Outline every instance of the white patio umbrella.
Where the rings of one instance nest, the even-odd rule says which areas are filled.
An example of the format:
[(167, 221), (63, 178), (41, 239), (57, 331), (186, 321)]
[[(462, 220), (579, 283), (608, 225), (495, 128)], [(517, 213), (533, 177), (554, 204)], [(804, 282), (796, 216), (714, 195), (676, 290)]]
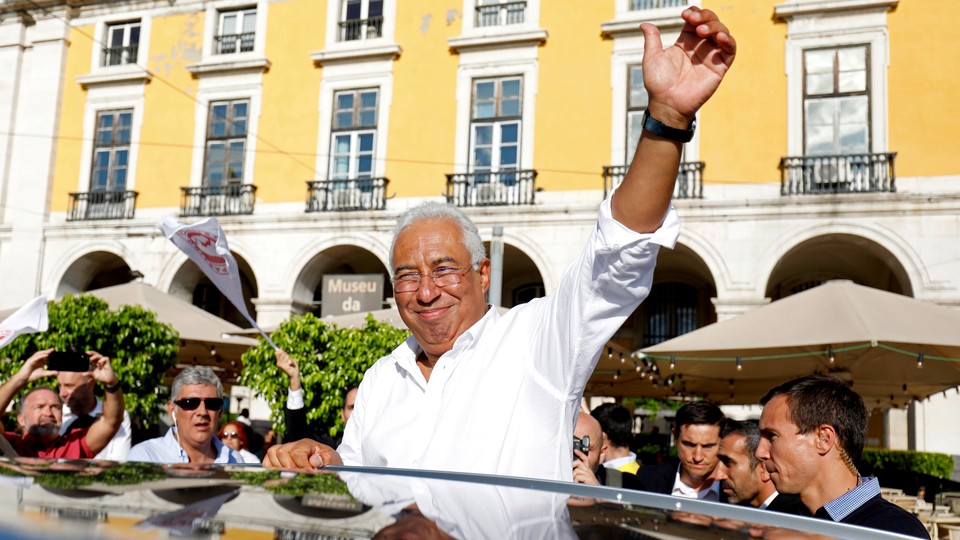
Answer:
[(960, 311), (845, 281), (833, 281), (644, 349), (629, 361), (636, 361), (641, 372), (626, 371), (615, 382), (608, 373), (596, 373), (587, 389), (608, 389), (607, 395), (665, 397), (680, 394), (704, 396), (719, 403), (754, 404), (769, 388), (795, 377), (815, 373), (831, 374), (850, 381), (871, 407), (897, 406), (960, 386)]

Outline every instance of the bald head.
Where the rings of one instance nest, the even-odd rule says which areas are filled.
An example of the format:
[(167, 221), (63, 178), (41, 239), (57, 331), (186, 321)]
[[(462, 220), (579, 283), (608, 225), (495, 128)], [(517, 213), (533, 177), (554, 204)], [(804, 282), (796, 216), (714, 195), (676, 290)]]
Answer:
[(602, 440), (602, 430), (599, 422), (589, 414), (580, 411), (577, 420), (574, 430), (574, 436), (581, 439), (589, 436), (589, 445), (588, 462), (591, 470), (596, 471), (598, 467), (603, 461), (603, 453), (601, 448)]

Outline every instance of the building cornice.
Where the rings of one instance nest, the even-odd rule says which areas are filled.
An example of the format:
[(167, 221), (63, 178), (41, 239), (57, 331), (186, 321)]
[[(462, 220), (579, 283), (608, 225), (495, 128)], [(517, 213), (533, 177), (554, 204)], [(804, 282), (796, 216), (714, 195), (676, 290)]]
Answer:
[(829, 13), (874, 10), (881, 10), (888, 11), (897, 6), (900, 0), (816, 0), (814, 1), (794, 1), (776, 5), (774, 13), (777, 18), (785, 19), (793, 17)]
[(378, 60), (391, 60), (399, 57), (402, 51), (401, 47), (395, 43), (373, 46), (365, 46), (349, 48), (329, 48), (314, 52), (309, 55), (316, 65), (320, 65), (339, 62), (365, 61)]
[(548, 35), (547, 31), (542, 29), (486, 34), (465, 35), (448, 39), (448, 46), (457, 53), (468, 50), (535, 45), (540, 45), (546, 42)]

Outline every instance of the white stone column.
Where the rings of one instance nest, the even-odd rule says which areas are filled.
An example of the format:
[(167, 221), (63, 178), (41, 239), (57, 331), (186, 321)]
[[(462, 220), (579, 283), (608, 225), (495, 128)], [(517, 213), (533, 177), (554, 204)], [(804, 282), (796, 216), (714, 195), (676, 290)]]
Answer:
[(711, 300), (715, 307), (718, 322), (735, 317), (742, 314), (770, 303), (770, 298), (762, 297), (751, 297), (737, 296), (733, 297), (725, 296), (712, 298)]
[(0, 297), (5, 306), (16, 306), (27, 302), (39, 292), (44, 246), (43, 228), (48, 218), (50, 205), (49, 195), (53, 180), (55, 153), (58, 142), (60, 107), (62, 96), (69, 31), (67, 9), (55, 9), (49, 16), (35, 13), (36, 21), (6, 21), (0, 36), (0, 67), (13, 69), (4, 72), (6, 82), (0, 85), (0, 123), (16, 135), (6, 141), (2, 155), (3, 177), (4, 226), (9, 228), (9, 240), (3, 242), (0, 266)]
[(310, 310), (310, 306), (305, 305), (290, 298), (279, 298), (261, 297), (252, 299), (253, 304), (256, 306), (257, 316), (257, 322), (262, 328), (275, 327), (288, 319), (293, 315), (306, 313)]

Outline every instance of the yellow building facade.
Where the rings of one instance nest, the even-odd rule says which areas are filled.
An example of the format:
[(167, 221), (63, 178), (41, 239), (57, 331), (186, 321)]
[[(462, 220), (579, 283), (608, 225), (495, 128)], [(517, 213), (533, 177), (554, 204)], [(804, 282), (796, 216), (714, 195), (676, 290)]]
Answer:
[[(643, 20), (659, 25), (665, 44), (677, 39), (681, 11), (691, 4), (717, 11), (739, 41), (738, 59), (720, 89), (699, 114), (695, 139), (686, 145), (674, 203), (685, 225), (677, 249), (661, 253), (653, 294), (616, 335), (617, 344), (633, 351), (833, 279), (844, 279), (952, 307), (960, 306), (960, 161), (952, 135), (960, 125), (960, 77), (944, 61), (960, 56), (960, 42), (946, 38), (950, 0), (602, 0), (440, 0), (425, 2), (386, 0), (254, 0), (83, 2), (13, 0), (0, 8), (0, 66), (6, 74), (0, 93), (0, 163), (3, 173), (0, 273), (4, 307), (16, 306), (41, 293), (57, 296), (126, 282), (134, 270), (150, 284), (240, 324), (240, 318), (202, 275), (153, 228), (166, 215), (186, 222), (217, 215), (240, 263), (249, 308), (263, 325), (275, 325), (296, 312), (339, 313), (349, 304), (323, 300), (325, 276), (379, 276), (381, 295), (363, 300), (362, 310), (391, 305), (389, 250), (392, 227), (401, 211), (425, 200), (444, 200), (465, 208), (489, 243), (504, 244), (499, 296), (490, 301), (509, 307), (550, 292), (594, 224), (598, 204), (618, 182), (635, 146), (647, 97), (642, 87)], [(923, 405), (904, 395), (892, 401), (911, 422), (913, 437), (888, 427), (877, 444), (938, 449), (942, 443), (922, 433), (943, 430), (921, 417)], [(609, 387), (611, 373), (598, 373), (593, 394)]]

